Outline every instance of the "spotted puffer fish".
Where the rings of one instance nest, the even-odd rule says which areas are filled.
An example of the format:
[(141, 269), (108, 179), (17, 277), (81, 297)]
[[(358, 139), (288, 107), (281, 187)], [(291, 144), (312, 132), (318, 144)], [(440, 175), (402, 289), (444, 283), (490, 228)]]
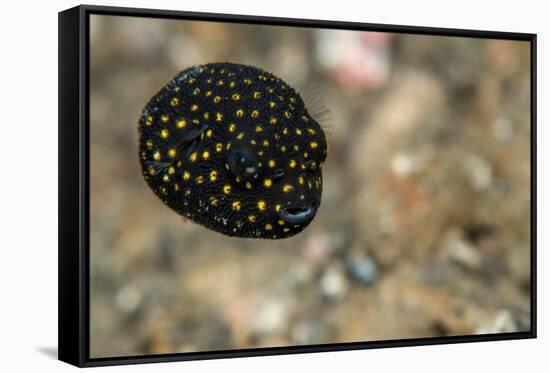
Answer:
[(168, 207), (187, 218), (212, 230), (234, 237), (277, 239), (290, 237), (302, 231), (313, 219), (320, 205), (322, 190), (322, 167), (327, 155), (327, 141), (323, 129), (308, 112), (300, 95), (284, 81), (272, 74), (256, 67), (230, 63), (211, 63), (185, 69), (157, 93), (144, 108), (139, 123), (139, 153), (143, 176), (151, 189)]

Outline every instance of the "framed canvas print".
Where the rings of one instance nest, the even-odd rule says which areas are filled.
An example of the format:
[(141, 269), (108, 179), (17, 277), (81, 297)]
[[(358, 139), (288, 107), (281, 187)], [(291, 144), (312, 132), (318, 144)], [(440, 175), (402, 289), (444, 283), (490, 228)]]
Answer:
[(529, 338), (536, 337), (535, 216), (536, 34), (418, 27), (90, 6), (80, 6), (59, 13), (59, 359), (81, 367), (120, 364)]

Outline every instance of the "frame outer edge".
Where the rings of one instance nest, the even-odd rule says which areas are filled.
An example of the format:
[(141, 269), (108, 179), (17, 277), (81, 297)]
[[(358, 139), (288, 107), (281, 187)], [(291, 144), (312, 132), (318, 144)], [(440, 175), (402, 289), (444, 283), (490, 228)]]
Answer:
[(537, 163), (537, 34), (533, 34), (531, 40), (531, 103), (531, 195), (531, 284), (531, 330), (533, 338), (537, 338), (537, 255)]
[(79, 8), (75, 7), (58, 13), (58, 56), (59, 60), (58, 71), (58, 167), (58, 233), (59, 237), (58, 248), (58, 359), (73, 365), (82, 366), (81, 300), (82, 294), (79, 286), (81, 282), (81, 240), (79, 226), (80, 219), (79, 192), (80, 187), (78, 155), (81, 149), (79, 145), (80, 109), (79, 100), (80, 96), (80, 28)]
[[(249, 16), (227, 14), (203, 13), (167, 10), (128, 8), (87, 5), (82, 5), (59, 13), (59, 278), (59, 359), (73, 365), (84, 367), (213, 359), (351, 350), (362, 349), (493, 341), (535, 338), (537, 334), (536, 315), (536, 70), (536, 34), (528, 33), (486, 31), (417, 26), (408, 26), (302, 19)], [(321, 27), (333, 29), (346, 29), (447, 36), (471, 37), (527, 41), (531, 43), (531, 166), (532, 170), (531, 233), (531, 307), (531, 330), (523, 332), (407, 339), (342, 343), (333, 344), (217, 351), (203, 351), (196, 353), (179, 353), (155, 355), (119, 356), (100, 358), (90, 358), (89, 349), (89, 225), (89, 149), (88, 145), (89, 127), (88, 87), (89, 77), (89, 58), (88, 21), (91, 14), (195, 20), (222, 22), (264, 24), (276, 26)]]

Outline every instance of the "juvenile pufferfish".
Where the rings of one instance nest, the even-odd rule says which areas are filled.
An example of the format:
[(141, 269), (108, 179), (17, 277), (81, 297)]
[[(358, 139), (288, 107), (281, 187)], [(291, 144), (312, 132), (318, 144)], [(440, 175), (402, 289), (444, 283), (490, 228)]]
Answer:
[(145, 107), (139, 122), (139, 152), (143, 175), (153, 192), (168, 206), (180, 214), (210, 229), (230, 236), (275, 239), (290, 237), (302, 231), (313, 219), (320, 205), (322, 190), (322, 167), (327, 155), (327, 143), (323, 129), (310, 115), (298, 93), (278, 77), (259, 68), (231, 63), (213, 63), (185, 69), (155, 95)]

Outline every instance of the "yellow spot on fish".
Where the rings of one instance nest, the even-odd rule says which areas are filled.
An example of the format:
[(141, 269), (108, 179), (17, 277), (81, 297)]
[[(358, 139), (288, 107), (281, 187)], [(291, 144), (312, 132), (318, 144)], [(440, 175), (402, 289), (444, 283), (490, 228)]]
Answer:
[(193, 91), (193, 95), (198, 95), (200, 92), (200, 88), (195, 88)]
[(260, 200), (257, 204), (258, 208), (260, 211), (264, 211), (266, 208), (266, 203), (264, 201)]
[(191, 176), (189, 172), (188, 171), (184, 171), (183, 176), (183, 180), (187, 180), (186, 181), (190, 179)]
[(290, 228), (284, 228), (283, 230), (285, 233), (290, 231)]
[(229, 132), (234, 132), (236, 129), (236, 125), (233, 123), (229, 125)]
[(253, 98), (255, 99), (259, 99), (261, 97), (261, 93), (257, 91), (253, 93)]
[(252, 189), (252, 184), (250, 182), (246, 182), (245, 186), (246, 186), (247, 189)]
[(163, 115), (161, 116), (161, 120), (163, 123), (167, 123), (169, 119), (169, 116), (167, 115)]
[(168, 169), (168, 173), (171, 175), (173, 175), (175, 172), (175, 168), (172, 166), (171, 165)]
[(182, 119), (178, 121), (176, 125), (177, 125), (177, 127), (181, 129), (182, 128), (186, 127), (187, 123), (188, 122), (184, 119)]
[(215, 180), (216, 182), (217, 176), (217, 172), (216, 170), (212, 170), (210, 173), (210, 181), (214, 182)]
[(310, 142), (310, 147), (313, 149), (317, 148), (318, 146), (317, 142)]
[(275, 207), (276, 212), (279, 212), (281, 208), (281, 205), (279, 204), (278, 203)]
[(199, 108), (200, 107), (196, 104), (193, 104), (191, 107), (191, 111), (193, 111), (193, 112), (198, 110)]
[(252, 119), (253, 118), (257, 118), (259, 115), (259, 111), (257, 110), (253, 110), (251, 114)]
[(176, 149), (174, 148), (170, 148), (168, 151), (168, 156), (171, 158), (175, 158), (176, 154)]
[(233, 88), (237, 85), (236, 84), (234, 81), (231, 81), (229, 85), (231, 87), (229, 88)]
[(221, 143), (217, 143), (215, 147), (216, 151), (217, 152), (221, 152), (223, 149), (223, 144)]
[(208, 137), (211, 137), (213, 132), (211, 129), (208, 129), (206, 133), (207, 138)]
[(232, 98), (235, 102), (236, 101), (240, 100), (240, 95), (238, 93), (234, 93), (232, 96)]
[(259, 132), (258, 133), (263, 131), (263, 128), (260, 126), (256, 126), (255, 131), (255, 132)]
[(197, 153), (195, 152), (194, 152), (190, 155), (189, 159), (193, 162), (196, 161), (197, 157)]
[(166, 139), (169, 135), (169, 131), (166, 129), (161, 130), (161, 134), (160, 132), (162, 138)]
[(165, 182), (169, 182), (170, 180), (169, 176), (168, 175), (164, 175), (163, 177), (163, 181)]
[(269, 122), (271, 124), (276, 124), (277, 122), (277, 118), (273, 117), (270, 117)]
[(286, 111), (285, 110), (284, 115), (287, 119), (291, 117), (290, 113)]
[(233, 210), (238, 211), (240, 210), (241, 206), (241, 205), (240, 201), (234, 201), (232, 204), (232, 206)]
[(180, 189), (180, 188), (179, 184), (175, 183), (177, 184), (174, 184), (174, 187), (175, 191), (179, 191)]
[(272, 159), (268, 161), (268, 165), (270, 168), (274, 168), (276, 164), (275, 160), (272, 160)]
[(224, 184), (223, 191), (225, 194), (229, 194), (231, 191), (231, 186), (229, 185), (225, 185)]
[(150, 168), (149, 166), (149, 171), (150, 175), (154, 175), (156, 172), (155, 168), (151, 166)]
[(154, 160), (159, 161), (160, 161), (161, 157), (160, 153), (161, 152), (157, 151), (155, 153), (154, 151), (153, 158)]
[(307, 129), (307, 130), (309, 134), (314, 135), (316, 133), (314, 129), (310, 128)]
[(196, 181), (197, 184), (202, 184), (204, 181), (204, 177), (202, 175), (198, 175), (200, 176), (197, 176)]
[(236, 112), (236, 116), (240, 118), (244, 116), (244, 110), (240, 109), (239, 108)]
[(223, 120), (223, 114), (219, 112), (217, 113), (216, 114), (216, 121), (220, 122), (221, 121)]
[(148, 149), (151, 149), (153, 146), (154, 145), (152, 140), (148, 139), (146, 142), (146, 145)]
[(254, 222), (256, 221), (256, 217), (254, 215), (250, 215), (249, 214), (248, 219), (250, 222)]
[(301, 135), (302, 133), (301, 129), (297, 128), (296, 127), (295, 131), (297, 135)]
[(240, 132), (237, 137), (237, 139), (241, 140), (244, 136), (244, 132)]
[(248, 78), (246, 78), (243, 80), (245, 84), (250, 85), (252, 82), (252, 80)]
[(272, 228), (273, 228), (271, 224), (266, 224), (265, 226), (265, 230), (269, 230), (268, 231), (272, 230)]
[(152, 116), (148, 116), (146, 120), (146, 124), (147, 126), (151, 126), (153, 123), (153, 118)]
[(206, 160), (209, 158), (210, 154), (208, 151), (204, 151), (202, 155), (203, 159)]
[(209, 113), (207, 112), (206, 111), (203, 115), (204, 119), (209, 119)]
[(205, 94), (206, 97), (210, 97), (212, 95), (212, 91), (207, 91)]
[(291, 168), (295, 168), (297, 163), (296, 162), (294, 159), (291, 159), (289, 163), (289, 165)]
[(275, 108), (276, 107), (276, 103), (274, 101), (270, 101), (269, 103), (269, 107), (271, 108)]
[(171, 99), (170, 104), (173, 106), (177, 106), (179, 103), (179, 98), (175, 97)]
[(270, 188), (272, 184), (272, 180), (270, 179), (265, 179), (264, 182), (264, 186), (269, 188), (269, 186)]
[(278, 220), (278, 224), (280, 225), (284, 225), (286, 223), (282, 220)]
[(195, 78), (191, 78), (188, 80), (188, 84), (192, 84), (196, 82), (196, 79)]
[(216, 83), (217, 86), (222, 86), (224, 85), (224, 81), (222, 78), (220, 81), (219, 79)]
[(216, 206), (218, 205), (218, 200), (214, 197), (210, 197), (210, 201), (211, 205)]
[(213, 101), (217, 104), (217, 103), (221, 102), (221, 97), (219, 96), (215, 96)]
[(283, 192), (287, 193), (293, 190), (293, 189), (292, 185), (288, 184), (285, 184), (283, 187)]
[(281, 146), (280, 150), (282, 151), (280, 152), (284, 152), (282, 153), (286, 152), (287, 149), (286, 146), (282, 145), (284, 146)]
[(262, 144), (263, 144), (264, 147), (268, 147), (269, 145), (269, 141), (267, 140), (263, 140)]

